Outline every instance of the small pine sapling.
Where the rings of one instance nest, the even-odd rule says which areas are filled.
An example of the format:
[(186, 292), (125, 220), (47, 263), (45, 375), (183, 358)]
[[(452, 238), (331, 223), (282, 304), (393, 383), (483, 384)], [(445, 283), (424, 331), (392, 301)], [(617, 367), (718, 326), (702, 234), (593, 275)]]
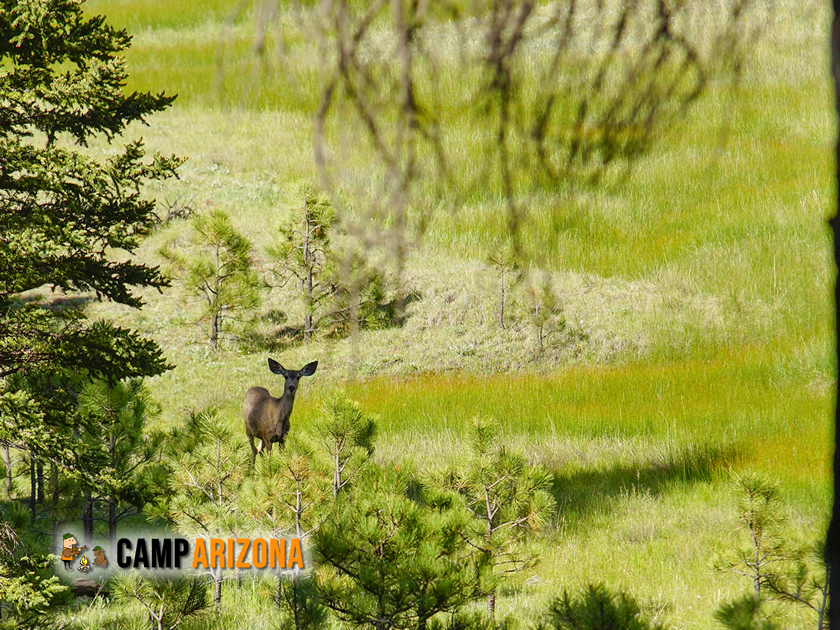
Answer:
[(305, 183), (298, 186), (297, 195), (301, 205), (293, 207), (293, 216), (280, 230), (281, 235), (280, 242), (266, 251), (279, 266), (275, 274), (284, 285), (293, 278), (298, 281), (304, 306), (303, 335), (308, 341), (319, 324), (324, 303), (332, 297), (334, 288), (329, 280), (334, 266), (331, 241), (332, 228), (336, 218), (336, 214), (327, 196), (317, 192), (311, 184)]
[[(324, 520), (332, 492), (329, 475), (314, 461), (313, 448), (301, 435), (291, 435), (277, 458), (261, 458), (256, 462), (255, 474), (247, 479), (240, 493), (239, 506), (251, 522), (255, 532), (270, 532), (271, 536), (282, 537), (285, 532), (293, 532), (306, 549), (308, 541)], [(317, 597), (310, 572), (296, 567), (288, 571), (278, 570), (275, 603), (289, 613), (295, 630), (320, 627), (326, 612)]]
[(737, 504), (739, 528), (748, 534), (749, 542), (723, 555), (714, 565), (717, 570), (744, 576), (750, 580), (753, 592), (751, 596), (722, 606), (715, 616), (729, 628), (773, 628), (762, 609), (767, 600), (799, 604), (813, 611), (817, 617), (817, 630), (823, 630), (826, 623), (826, 612), (829, 604), (828, 581), (819, 544), (801, 548), (786, 536), (785, 529), (788, 520), (782, 509), (781, 491), (778, 484), (757, 474), (733, 475), (734, 485), (738, 493)]
[(767, 583), (773, 567), (782, 562), (790, 560), (793, 556), (781, 534), (782, 527), (786, 520), (780, 505), (780, 492), (778, 484), (755, 474), (738, 475), (733, 473), (734, 484), (738, 495), (736, 503), (739, 528), (749, 536), (749, 542), (726, 553), (715, 562), (715, 569), (722, 572), (731, 572), (750, 579), (754, 597), (761, 599), (762, 589)]
[(190, 221), (191, 230), (189, 244), (179, 249), (171, 241), (159, 249), (159, 254), (168, 261), (172, 271), (179, 276), (188, 293), (200, 299), (204, 306), (199, 321), (210, 320), (209, 337), (212, 348), (217, 349), (227, 321), (240, 319), (240, 313), (249, 313), (260, 305), (263, 285), (254, 268), (251, 242), (235, 229), (228, 215), (223, 210), (215, 209), (209, 213), (193, 215)]
[(551, 475), (547, 470), (527, 464), (523, 455), (509, 452), (501, 442), (497, 424), (491, 420), (476, 418), (471, 429), (472, 447), (464, 469), (450, 472), (445, 480), (445, 485), (462, 496), (471, 515), (480, 524), (473, 544), (491, 568), (494, 576), (487, 588), (487, 607), (491, 616), (495, 615), (496, 585), (499, 580), (532, 566), (537, 562), (537, 556), (529, 551), (528, 534), (544, 527), (556, 508), (556, 502), (550, 493)]
[(794, 561), (784, 566), (784, 570), (774, 572), (768, 575), (766, 580), (767, 590), (778, 600), (797, 604), (812, 610), (817, 616), (816, 629), (823, 630), (827, 627), (827, 611), (830, 600), (828, 572), (824, 560), (824, 545), (818, 542), (796, 553)]
[(381, 471), (354, 488), (353, 501), (336, 502), (334, 517), (327, 520), (314, 536), (317, 551), (325, 570), (319, 574), (318, 589), (323, 602), (344, 622), (356, 627), (386, 629), (408, 628), (424, 630), (435, 615), (456, 611), (475, 597), (481, 557), (470, 552), (469, 542), (475, 525), (457, 495), (438, 489), (423, 493), (405, 473)]
[(634, 598), (623, 592), (612, 592), (603, 584), (589, 586), (578, 598), (574, 598), (567, 592), (552, 602), (545, 617), (537, 626), (538, 630), (664, 630), (664, 626), (648, 620)]
[[(166, 465), (168, 469), (166, 476), (168, 499), (146, 510), (150, 518), (161, 517), (173, 523), (184, 533), (196, 533), (202, 536), (221, 538), (231, 535), (236, 536), (244, 527), (245, 520), (238, 508), (237, 496), (249, 466), (250, 458), (243, 445), (236, 445), (232, 431), (220, 421), (218, 409), (212, 407), (199, 412), (191, 412), (183, 429), (175, 432), (168, 444)], [(221, 607), (223, 574), (223, 567), (209, 567), (208, 570), (214, 583), (214, 606), (217, 610)]]
[(145, 578), (133, 573), (123, 573), (113, 582), (116, 600), (126, 602), (136, 600), (145, 608), (149, 615), (154, 630), (173, 630), (189, 617), (196, 615), (207, 608), (207, 590), (205, 581), (197, 577), (189, 577), (173, 579), (156, 577)]
[(498, 276), (499, 290), (499, 300), (498, 319), (500, 328), (505, 329), (505, 318), (506, 298), (509, 291), (508, 284), (509, 283), (508, 276), (519, 272), (520, 266), (512, 246), (508, 240), (499, 242), (498, 238), (494, 243), (487, 257), (488, 262), (492, 265), (494, 272)]
[(731, 602), (722, 604), (714, 613), (714, 619), (729, 630), (781, 630), (779, 626), (771, 620), (764, 617), (762, 611), (762, 600), (754, 595), (746, 595)]
[(12, 504), (0, 508), (0, 630), (25, 629), (38, 629), (51, 626), (54, 612), (67, 592), (67, 587), (61, 584), (58, 576), (52, 575), (53, 562), (51, 556), (34, 553), (19, 532), (29, 529), (29, 516), (25, 510)]
[(147, 433), (146, 428), (147, 417), (155, 410), (143, 381), (137, 379), (112, 385), (102, 381), (93, 381), (85, 384), (79, 397), (79, 409), (82, 421), (78, 427), (79, 437), (86, 453), (101, 452), (103, 465), (96, 476), (97, 483), (92, 498), (96, 502), (103, 501), (107, 505), (110, 548), (116, 549), (118, 523), (142, 512), (143, 505), (153, 497), (153, 490), (145, 474), (159, 457), (163, 439), (163, 433)]
[(553, 333), (561, 333), (565, 330), (567, 325), (562, 302), (553, 285), (550, 278), (546, 275), (540, 284), (531, 283), (525, 290), (525, 300), (529, 317), (536, 334), (538, 355), (544, 354), (545, 339)]
[(322, 417), (315, 426), (316, 440), (331, 469), (333, 498), (338, 498), (339, 494), (369, 463), (375, 447), (376, 423), (374, 419), (363, 414), (358, 403), (336, 395), (325, 404)]

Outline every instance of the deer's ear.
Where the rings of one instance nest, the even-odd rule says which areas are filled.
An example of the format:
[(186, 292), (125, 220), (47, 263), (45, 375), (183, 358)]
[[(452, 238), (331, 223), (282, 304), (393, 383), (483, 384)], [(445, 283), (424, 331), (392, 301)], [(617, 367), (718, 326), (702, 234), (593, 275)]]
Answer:
[(284, 367), (274, 360), (268, 357), (268, 364), (271, 371), (275, 374), (281, 375), (285, 377), (288, 374)]
[(301, 376), (310, 376), (314, 374), (318, 365), (318, 361), (313, 361), (305, 366), (299, 371)]

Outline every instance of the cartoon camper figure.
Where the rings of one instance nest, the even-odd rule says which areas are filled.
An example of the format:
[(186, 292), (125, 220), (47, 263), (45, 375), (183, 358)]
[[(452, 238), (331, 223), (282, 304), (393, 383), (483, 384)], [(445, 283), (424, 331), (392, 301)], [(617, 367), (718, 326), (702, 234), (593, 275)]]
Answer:
[(87, 546), (80, 548), (76, 547), (77, 541), (73, 535), (67, 532), (63, 537), (63, 549), (61, 558), (67, 570), (71, 569), (71, 564), (75, 557), (80, 554), (83, 550), (87, 549)]
[(104, 551), (100, 546), (95, 546), (93, 552), (94, 550), (94, 558), (93, 565), (103, 568), (106, 568), (108, 564)]

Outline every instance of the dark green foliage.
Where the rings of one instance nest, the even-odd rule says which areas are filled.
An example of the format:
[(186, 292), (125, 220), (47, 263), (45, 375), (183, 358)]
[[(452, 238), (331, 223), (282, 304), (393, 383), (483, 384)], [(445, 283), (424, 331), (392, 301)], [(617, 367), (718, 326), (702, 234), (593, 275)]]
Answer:
[(222, 423), (219, 410), (213, 406), (203, 410), (190, 412), (184, 426), (173, 432), (166, 440), (165, 476), (167, 500), (148, 506), (148, 514), (153, 517), (162, 517), (178, 525), (183, 531), (194, 532), (201, 535), (235, 531), (237, 525), (234, 502), (248, 469), (248, 455), (242, 444), (236, 444), (231, 430)]
[[(249, 467), (249, 457), (243, 444), (235, 444), (232, 432), (221, 420), (219, 409), (211, 407), (204, 410), (190, 412), (184, 427), (176, 432), (167, 440), (164, 470), (161, 478), (163, 499), (146, 507), (146, 514), (152, 518), (162, 518), (174, 524), (179, 532), (197, 536), (224, 537), (248, 530), (253, 523), (238, 510), (237, 496)], [(209, 568), (214, 584), (214, 604), (217, 610), (221, 605), (223, 568)]]
[(131, 573), (120, 575), (114, 583), (115, 598), (119, 601), (137, 600), (145, 607), (149, 614), (152, 628), (157, 630), (172, 629), (178, 626), (184, 619), (197, 614), (207, 607), (208, 601), (206, 584), (203, 579), (196, 577), (173, 579), (155, 578), (142, 578), (138, 575)]
[(336, 213), (326, 194), (319, 192), (309, 183), (298, 185), (296, 194), (301, 203), (293, 207), (290, 220), (280, 228), (280, 241), (267, 252), (277, 265), (275, 274), (282, 286), (293, 280), (299, 287), (299, 294), (304, 306), (303, 337), (309, 340), (315, 331), (321, 329), (343, 334), (355, 328), (379, 328), (391, 325), (395, 320), (395, 301), (388, 302), (388, 278), (338, 225)]
[(333, 281), (334, 293), (329, 315), (334, 329), (339, 332), (349, 332), (355, 329), (383, 329), (400, 323), (402, 317), (400, 304), (406, 300), (406, 296), (391, 296), (391, 280), (387, 274), (371, 260), (367, 254), (351, 248), (339, 254), (340, 263)]
[[(799, 604), (812, 610), (817, 616), (817, 630), (825, 628), (827, 607), (829, 603), (828, 581), (821, 545), (798, 546), (786, 532), (787, 518), (782, 508), (781, 490), (778, 483), (754, 473), (732, 476), (737, 493), (736, 506), (740, 530), (746, 533), (747, 542), (725, 553), (714, 565), (717, 570), (731, 572), (748, 578), (752, 583), (754, 603), (746, 597), (720, 609), (727, 609), (733, 623), (744, 624), (751, 606), (757, 607), (767, 599)], [(734, 625), (731, 628), (751, 628), (760, 626)]]
[(50, 556), (33, 553), (15, 530), (27, 528), (26, 515), (21, 511), (16, 513), (12, 507), (10, 511), (0, 511), (0, 630), (10, 630), (20, 628), (29, 628), (38, 629), (52, 627), (49, 614), (61, 600), (67, 589), (59, 583), (58, 577), (51, 575), (52, 561)]
[(316, 529), (324, 516), (324, 511), (327, 507), (326, 500), (332, 493), (325, 467), (316, 463), (313, 449), (303, 435), (291, 433), (279, 453), (279, 457), (261, 457), (256, 460), (253, 473), (244, 482), (239, 493), (239, 506), (252, 521), (255, 532), (268, 530), (278, 535), (291, 531), (301, 538), (305, 538)]
[(71, 142), (83, 145), (98, 135), (111, 140), (130, 124), (168, 107), (173, 97), (122, 93), (127, 73), (122, 53), (129, 45), (129, 35), (106, 26), (102, 17), (85, 18), (78, 0), (23, 1), (0, 6), (0, 62), (5, 69), (0, 91), (0, 208), (4, 219), (0, 228), (0, 363), (3, 375), (39, 369), (79, 369), (112, 379), (160, 373), (165, 367), (157, 347), (128, 331), (103, 323), (91, 325), (76, 313), (65, 322), (55, 312), (42, 309), (42, 300), (19, 301), (18, 294), (47, 285), (67, 291), (92, 291), (95, 295), (133, 306), (142, 305), (132, 286), (162, 287), (166, 282), (157, 269), (126, 259), (115, 259), (109, 251), (134, 252), (143, 233), (152, 226), (154, 201), (141, 199), (140, 188), (145, 181), (173, 177), (181, 159), (157, 156), (145, 163), (142, 142), (129, 142), (117, 156), (101, 162), (64, 146)]
[(106, 504), (111, 549), (116, 549), (117, 527), (119, 522), (141, 512), (144, 505), (155, 496), (155, 489), (148, 474), (149, 468), (155, 465), (163, 443), (163, 434), (157, 433), (150, 435), (145, 432), (146, 422), (152, 406), (148, 393), (142, 381), (135, 380), (118, 383), (112, 387), (100, 380), (84, 384), (79, 400), (81, 419), (78, 429), (78, 440), (86, 458), (94, 458), (102, 463), (90, 488), (92, 501)]
[(300, 205), (295, 205), (291, 219), (281, 228), (280, 242), (268, 250), (269, 255), (279, 264), (278, 276), (284, 284), (293, 278), (299, 285), (304, 307), (303, 335), (308, 340), (326, 315), (323, 308), (331, 299), (335, 290), (330, 280), (335, 270), (335, 262), (332, 248), (331, 237), (336, 215), (326, 195), (316, 192), (312, 185), (305, 183), (299, 186), (296, 195), (300, 200)]
[(761, 618), (762, 600), (754, 595), (746, 595), (728, 604), (723, 604), (714, 614), (714, 618), (728, 630), (778, 630), (779, 626), (767, 619)]
[(376, 435), (376, 423), (374, 419), (364, 415), (358, 403), (340, 396), (335, 396), (325, 404), (322, 417), (315, 428), (316, 438), (322, 449), (333, 477), (332, 489), (334, 498), (357, 476), (368, 463), (373, 454)]
[[(311, 534), (318, 529), (330, 507), (328, 500), (331, 494), (327, 468), (316, 464), (312, 448), (306, 439), (298, 434), (291, 434), (280, 451), (279, 457), (260, 457), (255, 463), (252, 475), (245, 480), (238, 497), (238, 509), (249, 519), (253, 533), (269, 532), (272, 536), (281, 537), (293, 532), (305, 547)], [(278, 571), (274, 602), (289, 613), (293, 628), (318, 627), (318, 620), (327, 615), (313, 588), (310, 567), (303, 571), (296, 568), (290, 572)]]
[(630, 596), (623, 592), (613, 593), (603, 584), (589, 586), (578, 598), (574, 598), (567, 592), (552, 602), (545, 620), (538, 627), (542, 630), (554, 629), (559, 630), (663, 630), (664, 626), (648, 621), (643, 614), (637, 602)]
[(324, 627), (328, 617), (328, 611), (321, 602), (316, 586), (315, 580), (310, 576), (292, 575), (294, 576), (281, 580), (279, 590), (281, 607), (287, 612), (288, 616), (281, 627), (297, 630), (316, 629)]
[(533, 565), (538, 559), (528, 548), (528, 534), (543, 527), (557, 505), (550, 493), (551, 477), (547, 470), (527, 464), (523, 454), (509, 452), (500, 441), (497, 423), (489, 420), (476, 418), (472, 428), (472, 451), (466, 459), (464, 468), (450, 472), (444, 482), (445, 486), (459, 493), (463, 498), (469, 512), (479, 525), (472, 543), (492, 569), (496, 578), (487, 585), (489, 613), (493, 614), (495, 607), (495, 583), (504, 577)]
[[(158, 269), (138, 262), (131, 256), (154, 221), (154, 200), (142, 198), (141, 189), (145, 182), (173, 177), (182, 159), (156, 155), (147, 161), (141, 141), (129, 142), (108, 159), (96, 159), (75, 148), (99, 137), (110, 142), (131, 124), (170, 106), (173, 97), (123, 93), (127, 74), (123, 53), (131, 41), (127, 34), (105, 25), (103, 17), (85, 17), (79, 0), (24, 0), (0, 3), (0, 67), (4, 68), (0, 91), (0, 273), (0, 437), (0, 442), (29, 453), (33, 483), (47, 461), (71, 474), (90, 477), (101, 464), (96, 457), (83, 458), (70, 447), (77, 389), (70, 381), (85, 376), (115, 383), (121, 379), (161, 374), (168, 368), (158, 346), (134, 332), (103, 321), (91, 322), (77, 309), (88, 299), (109, 299), (135, 308), (142, 305), (135, 287), (163, 288), (167, 282)], [(34, 495), (30, 503), (33, 514), (37, 506)], [(63, 294), (86, 291), (84, 297)]]
[(313, 536), (320, 563), (327, 569), (319, 574), (318, 590), (324, 602), (340, 619), (357, 627), (390, 628), (425, 628), (432, 617), (441, 612), (453, 611), (475, 598), (481, 571), (480, 555), (471, 553), (468, 542), (473, 523), (458, 497), (446, 492), (428, 493), (423, 506), (405, 496), (409, 480), (405, 475), (384, 472), (368, 483), (354, 489), (352, 500), (337, 502), (336, 515), (325, 523)]
[(776, 599), (801, 605), (811, 609), (817, 616), (816, 630), (823, 630), (826, 626), (827, 620), (826, 615), (829, 602), (829, 582), (824, 557), (824, 549), (822, 544), (815, 544), (797, 552), (794, 561), (788, 564), (783, 571), (776, 571), (767, 576), (766, 584), (769, 591)]

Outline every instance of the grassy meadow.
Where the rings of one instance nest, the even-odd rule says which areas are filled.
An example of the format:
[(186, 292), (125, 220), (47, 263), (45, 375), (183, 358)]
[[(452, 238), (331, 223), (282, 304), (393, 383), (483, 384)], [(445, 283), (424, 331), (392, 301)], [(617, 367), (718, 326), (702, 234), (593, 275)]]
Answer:
[[(832, 141), (835, 131), (828, 71), (828, 9), (825, 2), (780, 1), (735, 91), (716, 85), (630, 171), (573, 200), (559, 201), (549, 193), (529, 196), (521, 237), (531, 267), (519, 283), (510, 282), (505, 329), (498, 325), (498, 279), (486, 257), (505, 225), (504, 204), (491, 183), (440, 196), (421, 188), (416, 204), (427, 220), (412, 242), (399, 282), (412, 297), (402, 326), (304, 342), (282, 337), (284, 327), (299, 325), (304, 313), (289, 287), (269, 290), (250, 341), (226, 339), (219, 351), (211, 350), (196, 304), (177, 282), (162, 293), (147, 293), (142, 311), (93, 302), (87, 313), (131, 326), (160, 343), (174, 369), (148, 383), (160, 410), (155, 425), (178, 426), (190, 410), (216, 404), (238, 437), (231, 448), (248, 449), (239, 409), (249, 386), (283, 387), (266, 368), (267, 354), (295, 369), (317, 358), (318, 372), (302, 384), (292, 420), (292, 432), (311, 425), (328, 395), (340, 389), (379, 419), (378, 462), (433, 470), (461, 458), (472, 417), (497, 418), (508, 444), (553, 471), (558, 511), (540, 544), (541, 563), (514, 579), (500, 596), (498, 612), (531, 621), (548, 599), (598, 581), (631, 593), (657, 620), (677, 628), (714, 628), (714, 610), (750, 590), (748, 579), (713, 571), (713, 559), (737, 539), (731, 472), (759, 471), (780, 481), (792, 535), (803, 542), (820, 540), (827, 526), (835, 367), (831, 292), (834, 272), (825, 220), (833, 212)], [(88, 0), (86, 7), (133, 34), (127, 89), (179, 94), (172, 109), (127, 132), (126, 138), (144, 137), (148, 149), (188, 157), (179, 178), (147, 189), (158, 201), (202, 211), (221, 207), (254, 245), (257, 270), (267, 270), (266, 253), (294, 202), (295, 183), (316, 178), (311, 116), (318, 103), (318, 51), (290, 15), (280, 14), (267, 48), (283, 55), (255, 58), (252, 8), (226, 27), (232, 0)], [(271, 628), (279, 624), (268, 583), (225, 584), (225, 607), (212, 627)], [(561, 297), (567, 328), (548, 337), (540, 353), (524, 297), (530, 281), (547, 277)], [(146, 627), (143, 610), (93, 604), (71, 614), (77, 627)], [(186, 228), (175, 220), (150, 235), (140, 248), (141, 259), (163, 264), (157, 250)], [(814, 613), (788, 605), (780, 616), (786, 628), (817, 627)], [(351, 143), (342, 155), (354, 173), (365, 173), (371, 156)], [(332, 120), (331, 138), (346, 141), (353, 136)], [(89, 150), (101, 157), (113, 149), (100, 143)], [(457, 154), (460, 136), (447, 138)]]

